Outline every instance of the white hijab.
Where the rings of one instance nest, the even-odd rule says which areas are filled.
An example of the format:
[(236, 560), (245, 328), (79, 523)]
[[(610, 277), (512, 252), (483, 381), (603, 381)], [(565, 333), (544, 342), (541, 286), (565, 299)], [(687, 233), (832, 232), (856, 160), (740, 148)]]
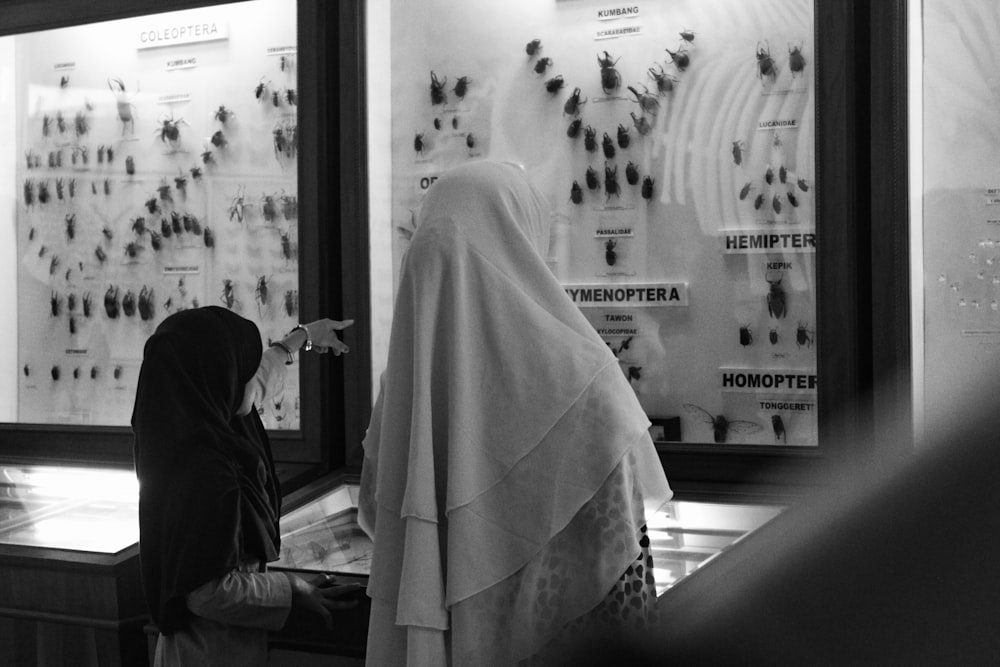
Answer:
[[(547, 209), (521, 169), (506, 163), (476, 162), (447, 171), (430, 189), (420, 211), (417, 229), (403, 262), (382, 388), (366, 435), (360, 521), (376, 543), (368, 594), (375, 600), (394, 605), (395, 625), (443, 632), (449, 628), (448, 609), (514, 574), (563, 529), (630, 452), (643, 463), (635, 473), (649, 512), (670, 498), (670, 491), (647, 432), (649, 422), (611, 351), (565, 293), (543, 260), (549, 233)], [(597, 592), (596, 604), (609, 588)]]

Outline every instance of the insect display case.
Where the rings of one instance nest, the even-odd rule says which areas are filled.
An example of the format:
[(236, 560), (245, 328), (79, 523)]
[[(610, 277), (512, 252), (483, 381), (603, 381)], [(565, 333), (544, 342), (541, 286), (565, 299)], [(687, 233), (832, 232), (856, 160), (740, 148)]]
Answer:
[[(614, 354), (652, 423), (652, 432), (673, 480), (699, 488), (748, 480), (780, 486), (835, 452), (830, 405), (850, 413), (839, 400), (852, 391), (855, 351), (836, 342), (854, 337), (852, 317), (837, 316), (851, 299), (849, 281), (838, 286), (821, 268), (854, 261), (849, 203), (832, 204), (852, 179), (835, 136), (846, 119), (833, 101), (850, 83), (828, 73), (849, 58), (834, 39), (847, 25), (836, 9), (808, 0), (719, 1), (695, 3), (528, 2), (524, 3), (368, 2), (381, 27), (368, 43), (372, 179), (372, 290), (391, 290), (424, 194), (442, 172), (466, 161), (488, 158), (519, 162), (548, 199), (553, 214), (548, 265)], [(387, 328), (392, 299), (374, 299), (373, 326)], [(373, 357), (376, 367), (386, 338), (373, 333)]]

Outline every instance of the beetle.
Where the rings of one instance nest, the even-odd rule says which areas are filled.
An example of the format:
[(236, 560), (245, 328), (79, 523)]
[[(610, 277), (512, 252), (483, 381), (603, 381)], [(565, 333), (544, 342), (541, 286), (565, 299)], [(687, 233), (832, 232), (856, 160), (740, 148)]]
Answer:
[(423, 156), (424, 142), (424, 137), (423, 133), (417, 133), (414, 138), (413, 147), (418, 156)]
[(658, 94), (664, 94), (672, 91), (677, 80), (675, 77), (666, 74), (662, 67), (658, 65), (655, 68), (651, 67), (647, 70), (650, 77), (657, 85)]
[(236, 194), (232, 200), (228, 210), (230, 222), (235, 218), (239, 222), (243, 223), (245, 211), (245, 185), (238, 187)]
[(799, 203), (797, 197), (792, 189), (789, 189), (786, 194), (788, 200), (790, 204), (794, 207), (798, 207)]
[(626, 149), (630, 144), (630, 138), (629, 130), (623, 124), (619, 124), (617, 131), (617, 140), (619, 148)]
[(110, 284), (109, 287), (105, 293), (104, 298), (104, 306), (107, 316), (111, 319), (117, 319), (119, 316), (119, 287)]
[(66, 215), (64, 219), (65, 223), (65, 232), (68, 241), (72, 241), (75, 237), (76, 229), (76, 213), (71, 213)]
[(235, 303), (236, 303), (235, 292), (235, 288), (232, 279), (223, 279), (223, 289), (219, 299), (228, 309), (232, 310)]
[(440, 130), (442, 126), (440, 118), (435, 117), (433, 121), (433, 123), (435, 130)]
[(786, 431), (781, 415), (776, 414), (771, 416), (772, 429), (775, 437), (775, 442), (782, 441), (787, 442)]
[(641, 136), (646, 136), (651, 131), (652, 127), (648, 120), (645, 116), (636, 116), (635, 112), (630, 112), (635, 128)]
[(548, 68), (553, 64), (553, 60), (548, 57), (543, 57), (538, 59), (535, 64), (533, 69), (535, 73), (540, 74), (544, 74)]
[(181, 172), (178, 176), (174, 177), (174, 181), (175, 187), (182, 195), (182, 196), (186, 194), (187, 177)]
[(64, 182), (62, 178), (56, 178), (55, 183), (57, 199), (61, 201), (64, 199)]
[(214, 248), (215, 244), (214, 234), (210, 228), (207, 225), (204, 229), (204, 235), (203, 235), (205, 247), (210, 248)]
[(106, 261), (107, 257), (105, 251), (98, 245), (95, 249), (95, 255), (101, 265)]
[(615, 145), (613, 140), (609, 134), (606, 131), (603, 136), (602, 146), (604, 154), (607, 159), (613, 159), (615, 155)]
[(778, 172), (779, 182), (785, 185), (787, 178), (787, 171), (784, 165), (780, 164)]
[(129, 242), (125, 245), (124, 252), (127, 257), (131, 259), (136, 259), (143, 249), (143, 246), (133, 241)]
[(781, 319), (785, 317), (787, 313), (787, 303), (786, 294), (782, 286), (783, 272), (781, 272), (776, 279), (772, 279), (765, 275), (765, 280), (769, 285), (769, 289), (766, 298), (767, 307), (770, 316), (777, 319)]
[(42, 125), (41, 129), (43, 137), (49, 137), (51, 133), (51, 127), (52, 119), (46, 114), (44, 114), (42, 120)]
[(210, 143), (217, 148), (224, 148), (228, 145), (228, 141), (225, 136), (222, 130), (218, 130), (214, 133), (213, 133), (210, 139)]
[(291, 56), (287, 55), (281, 55), (279, 61), (279, 67), (280, 71), (285, 72), (290, 72), (294, 65), (294, 60)]
[(298, 205), (296, 196), (282, 193), (281, 198), (282, 215), (288, 220), (291, 220), (297, 218)]
[(138, 216), (132, 220), (131, 230), (138, 236), (141, 236), (145, 234), (147, 230), (144, 217)]
[(181, 216), (177, 211), (171, 211), (171, 228), (174, 234), (179, 235), (183, 233), (184, 229)]
[(779, 194), (776, 193), (772, 199), (772, 207), (775, 213), (776, 214), (780, 215), (782, 207)]
[(123, 373), (123, 367), (120, 365), (116, 365), (113, 370), (113, 376), (115, 380), (120, 380)]
[(574, 180), (571, 187), (570, 196), (570, 200), (575, 204), (581, 204), (583, 197), (583, 193), (582, 189), (579, 184), (578, 181)]
[(60, 258), (54, 254), (50, 261), (49, 272), (50, 275), (54, 275), (59, 267), (61, 263)]
[(130, 133), (134, 132), (135, 122), (134, 111), (135, 107), (131, 102), (132, 98), (128, 95), (126, 87), (123, 81), (118, 78), (108, 78), (108, 86), (115, 98), (117, 118), (121, 124), (121, 132), (124, 137), (127, 128)]
[(141, 320), (147, 321), (153, 318), (155, 314), (154, 293), (153, 289), (144, 285), (140, 291), (138, 298), (138, 310)]
[(654, 185), (654, 180), (650, 176), (646, 176), (643, 180), (641, 191), (642, 197), (647, 200), (651, 200), (653, 195)]
[(801, 191), (806, 192), (809, 190), (809, 185), (804, 178), (797, 179), (797, 186)]
[(269, 283), (267, 276), (260, 275), (257, 280), (255, 290), (255, 298), (258, 303), (258, 307), (267, 306), (270, 298)]
[(592, 167), (588, 167), (585, 176), (585, 181), (589, 190), (596, 190), (599, 184), (598, 181), (597, 173)]
[(564, 114), (569, 115), (577, 116), (581, 113), (581, 108), (587, 101), (586, 99), (582, 100), (580, 99), (581, 91), (580, 87), (576, 87), (564, 104)]
[(289, 88), (285, 90), (284, 98), (288, 105), (293, 106), (297, 105), (297, 90), (293, 88)]
[(471, 82), (470, 78), (467, 76), (462, 76), (457, 79), (455, 87), (452, 90), (459, 99), (463, 99), (467, 93), (468, 87)]
[(746, 148), (746, 144), (743, 140), (732, 141), (732, 155), (733, 161), (736, 166), (740, 166), (742, 165)]
[(769, 340), (771, 345), (776, 345), (779, 340), (779, 336), (777, 328), (771, 328), (769, 334)]
[(24, 202), (27, 207), (32, 207), (35, 200), (35, 182), (31, 179), (25, 179), (23, 187), (23, 194)]
[(88, 133), (89, 129), (89, 122), (84, 112), (78, 110), (74, 117), (74, 127), (77, 137), (80, 137)]
[(29, 377), (31, 372), (29, 364), (25, 363), (23, 367), (23, 373), (25, 377)]
[(689, 43), (694, 43), (696, 33), (693, 31), (687, 29), (683, 29), (679, 34), (681, 39)]
[(730, 433), (736, 433), (744, 435), (752, 435), (762, 430), (762, 426), (754, 422), (742, 420), (730, 420), (721, 414), (714, 416), (706, 410), (694, 404), (684, 404), (683, 406), (688, 413), (697, 417), (712, 428), (714, 442), (721, 444), (727, 442)]
[(281, 255), (287, 262), (293, 258), (293, 250), (290, 235), (286, 232), (280, 232), (280, 237)]
[(53, 365), (50, 372), (53, 381), (58, 381), (61, 376), (61, 368), (57, 365)]
[(160, 207), (157, 198), (154, 197), (147, 200), (144, 205), (150, 214), (155, 214), (160, 212)]
[(264, 194), (261, 198), (261, 213), (266, 223), (273, 223), (277, 217), (277, 208), (274, 195)]
[(127, 175), (134, 175), (135, 171), (135, 164), (133, 156), (130, 155), (125, 158), (125, 167)]
[(430, 84), (430, 95), (432, 105), (443, 104), (447, 102), (447, 97), (445, 92), (445, 88), (447, 81), (447, 77), (443, 80), (439, 80), (435, 72), (431, 69), (430, 74), (431, 83)]
[(99, 374), (99, 370), (97, 366), (92, 366), (91, 370), (90, 371), (90, 377), (92, 380), (96, 380), (98, 378)]
[(160, 251), (162, 247), (162, 239), (161, 235), (154, 231), (150, 230), (150, 244), (154, 251)]
[(259, 101), (263, 101), (267, 98), (267, 94), (269, 89), (270, 81), (265, 82), (264, 76), (262, 77), (257, 85), (255, 86), (254, 91), (255, 98)]
[(180, 124), (188, 125), (182, 118), (175, 119), (172, 115), (169, 117), (162, 117), (158, 120), (159, 126), (153, 133), (161, 140), (161, 143), (169, 143), (175, 146), (180, 140)]
[(746, 199), (749, 193), (752, 189), (752, 182), (748, 180), (742, 187), (739, 192), (739, 198), (741, 201)]
[(608, 201), (613, 194), (616, 197), (620, 197), (620, 187), (617, 178), (617, 166), (612, 169), (605, 163), (605, 181), (606, 201)]
[(596, 129), (589, 125), (584, 130), (584, 143), (585, 149), (589, 152), (594, 152), (597, 150), (596, 133)]
[(789, 44), (788, 48), (789, 56), (789, 69), (793, 77), (801, 74), (805, 68), (806, 62), (805, 58), (802, 54), (802, 43), (797, 47)]
[(545, 82), (545, 89), (551, 94), (555, 94), (565, 86), (565, 81), (561, 74), (549, 79)]
[(56, 292), (52, 290), (50, 298), (50, 312), (52, 317), (58, 317), (61, 313), (63, 301), (62, 297)]
[(773, 182), (774, 174), (773, 169), (769, 166), (766, 171), (764, 175), (765, 182), (770, 186)]
[(640, 93), (634, 86), (627, 86), (628, 90), (634, 95), (636, 101), (639, 105), (641, 110), (645, 113), (655, 114), (658, 113), (660, 104), (657, 96), (650, 93), (647, 87), (643, 85), (644, 91)]
[(762, 206), (765, 200), (765, 196), (763, 192), (757, 195), (754, 201), (754, 205), (755, 209), (759, 210)]
[(235, 112), (229, 109), (224, 105), (220, 105), (214, 113), (214, 118), (218, 121), (224, 125), (232, 118), (235, 116)]
[(536, 38), (527, 43), (525, 49), (528, 56), (531, 57), (535, 56), (540, 51), (542, 47), (541, 40)]
[(567, 136), (576, 139), (579, 135), (582, 124), (582, 119), (576, 117), (569, 125), (567, 129)]
[(634, 380), (637, 381), (641, 379), (641, 373), (642, 367), (638, 366), (630, 365), (627, 369), (626, 376), (630, 383)]
[(602, 90), (607, 95), (620, 87), (621, 79), (620, 74), (615, 67), (618, 59), (613, 59), (607, 51), (604, 51), (604, 58), (597, 57), (600, 68)]
[(756, 51), (757, 69), (757, 76), (763, 81), (764, 77), (771, 77), (773, 83), (778, 75), (778, 68), (770, 53), (769, 47), (765, 41), (765, 46), (762, 47), (760, 42), (758, 42)]
[(187, 233), (188, 232), (192, 233), (196, 235), (201, 235), (202, 231), (199, 219), (195, 215), (188, 213), (183, 213), (182, 218), (183, 227)]
[(627, 183), (631, 185), (637, 184), (639, 180), (639, 171), (637, 166), (634, 162), (630, 161), (626, 164), (625, 174)]
[(284, 294), (283, 302), (286, 314), (289, 316), (295, 316), (298, 311), (298, 290), (286, 290)]
[(685, 48), (681, 47), (675, 53), (669, 49), (664, 50), (669, 54), (674, 65), (679, 71), (684, 72), (690, 64), (690, 57), (688, 52)]
[(808, 329), (806, 323), (799, 321), (796, 333), (796, 343), (798, 347), (806, 346), (807, 347), (811, 347), (813, 343), (813, 332)]
[(71, 199), (75, 198), (76, 178), (70, 178), (67, 183), (67, 189), (70, 200)]
[(466, 143), (467, 147), (471, 152), (474, 148), (476, 144), (476, 140), (473, 134), (471, 132), (466, 135)]
[(459, 125), (458, 115), (452, 117), (451, 124), (453, 129), (457, 130)]
[(745, 347), (752, 345), (753, 341), (753, 337), (752, 332), (749, 327), (749, 325), (742, 325), (739, 330), (739, 341), (742, 346)]
[(202, 170), (200, 166), (194, 165), (189, 169), (189, 173), (190, 173), (193, 180), (197, 181), (201, 180), (202, 176)]
[(605, 242), (605, 260), (608, 266), (614, 266), (617, 261), (617, 254), (615, 250), (617, 243), (616, 239), (610, 238)]

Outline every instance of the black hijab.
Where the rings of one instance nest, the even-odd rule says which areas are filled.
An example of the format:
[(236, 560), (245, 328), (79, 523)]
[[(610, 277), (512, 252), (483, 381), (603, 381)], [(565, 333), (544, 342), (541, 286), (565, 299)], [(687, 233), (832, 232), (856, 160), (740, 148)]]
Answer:
[(246, 417), (235, 417), (246, 384), (258, 369), (262, 353), (261, 337), (255, 324), (225, 309), (212, 306), (174, 313), (163, 321), (146, 343), (132, 419), (136, 471), (139, 483), (140, 556), (144, 590), (151, 615), (164, 635), (186, 626), (188, 614), (184, 595), (235, 568), (241, 559), (252, 556), (264, 563), (278, 558), (280, 495), (267, 435), (255, 408)]

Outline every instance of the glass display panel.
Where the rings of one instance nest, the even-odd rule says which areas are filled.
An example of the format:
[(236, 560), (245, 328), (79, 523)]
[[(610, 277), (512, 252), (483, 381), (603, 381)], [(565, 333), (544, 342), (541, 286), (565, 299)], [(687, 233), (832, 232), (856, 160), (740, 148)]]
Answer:
[(273, 566), (284, 568), (369, 575), (373, 543), (357, 524), (359, 485), (342, 485), (282, 517), (281, 557)]
[(996, 38), (1000, 30), (1000, 6), (989, 0), (950, 3), (943, 0), (910, 1), (909, 14), (911, 233), (915, 426), (918, 441), (934, 439), (933, 429), (948, 428), (958, 405), (981, 405), (984, 381), (1000, 373), (1000, 172), (995, 165), (1000, 146), (1000, 127), (997, 122), (996, 54), (1000, 55)]
[[(0, 304), (17, 340), (0, 350), (0, 420), (22, 423), (128, 425), (145, 340), (165, 316), (186, 308), (220, 304), (256, 322), (264, 342), (282, 336), (298, 322), (297, 59), (296, 4), (291, 0), (256, 0), (16, 35), (0, 40), (5, 57), (0, 78), (0, 111), (9, 150), (0, 156), (2, 265), (13, 268), (0, 285)], [(269, 429), (299, 429), (299, 379), (296, 365), (290, 367), (284, 390), (260, 409)]]
[(467, 161), (488, 158), (520, 162), (554, 209), (548, 265), (612, 351), (653, 423), (653, 437), (660, 442), (812, 447), (817, 445), (816, 309), (815, 34), (813, 4), (808, 0), (717, 0), (694, 3), (529, 2), (369, 0), (368, 46), (372, 212), (372, 276), (374, 387), (383, 364), (392, 299), (384, 297), (396, 279), (424, 194), (444, 170)]
[(138, 482), (131, 471), (50, 466), (9, 466), (0, 466), (0, 544), (113, 554), (136, 544), (139, 538), (138, 517)]

